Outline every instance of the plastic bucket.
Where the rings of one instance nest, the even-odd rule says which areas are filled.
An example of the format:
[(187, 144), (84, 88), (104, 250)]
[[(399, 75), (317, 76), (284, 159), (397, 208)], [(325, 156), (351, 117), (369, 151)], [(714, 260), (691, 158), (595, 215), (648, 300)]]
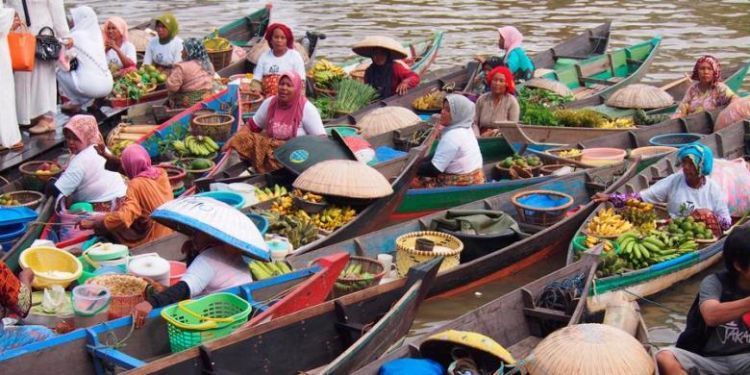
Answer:
[(626, 152), (624, 150), (615, 148), (591, 148), (582, 150), (581, 163), (594, 166), (604, 166), (616, 164), (622, 162), (626, 156)]
[(170, 266), (170, 270), (169, 285), (174, 285), (179, 282), (181, 278), (187, 270), (187, 266), (184, 262), (174, 261), (169, 261)]
[(210, 192), (199, 193), (194, 196), (208, 197), (220, 201), (236, 208), (240, 209), (244, 206), (245, 200), (241, 194), (229, 191), (208, 191)]

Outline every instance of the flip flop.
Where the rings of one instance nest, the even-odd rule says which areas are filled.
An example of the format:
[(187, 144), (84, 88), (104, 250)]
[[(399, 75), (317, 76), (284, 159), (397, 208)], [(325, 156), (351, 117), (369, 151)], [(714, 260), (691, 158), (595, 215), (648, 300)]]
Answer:
[(9, 150), (16, 151), (18, 152), (19, 151), (23, 150), (25, 146), (23, 142), (18, 142), (10, 147)]

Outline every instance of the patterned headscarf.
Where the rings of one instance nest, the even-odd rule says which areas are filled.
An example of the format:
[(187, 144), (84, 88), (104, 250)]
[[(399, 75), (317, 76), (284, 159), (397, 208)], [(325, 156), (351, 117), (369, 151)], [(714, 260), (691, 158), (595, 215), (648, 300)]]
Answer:
[(152, 162), (147, 150), (139, 144), (131, 144), (124, 149), (121, 155), (121, 162), (123, 169), (129, 178), (133, 179), (137, 177), (142, 177), (155, 180), (163, 173), (162, 169), (152, 166)]
[(194, 60), (198, 61), (205, 70), (210, 73), (214, 72), (213, 66), (210, 60), (204, 45), (202, 41), (201, 41), (196, 38), (187, 38), (183, 43), (183, 47), (186, 52), (186, 61)]
[(516, 94), (514, 81), (513, 76), (509, 69), (505, 66), (501, 66), (495, 68), (487, 74), (487, 83), (488, 87), (491, 86), (492, 80), (496, 74), (501, 74), (505, 77), (505, 81), (507, 89), (506, 89), (509, 94), (514, 95)]
[(114, 26), (122, 36), (122, 42), (124, 43), (129, 40), (128, 27), (127, 22), (123, 18), (116, 16), (107, 19), (101, 27), (103, 36), (105, 43), (109, 40), (107, 29), (110, 24)]
[(96, 119), (90, 115), (74, 115), (68, 122), (64, 129), (70, 131), (83, 145), (82, 150), (92, 145), (104, 143), (102, 135), (99, 131)]
[(705, 55), (698, 59), (694, 66), (692, 74), (691, 79), (695, 81), (699, 81), (699, 65), (705, 62), (710, 64), (712, 68), (714, 73), (713, 80), (712, 84), (714, 85), (720, 81), (721, 77), (721, 70), (719, 61), (714, 57), (710, 55)]
[(678, 159), (681, 160), (688, 157), (693, 163), (698, 171), (699, 175), (706, 176), (711, 174), (713, 167), (713, 153), (711, 148), (699, 143), (684, 146), (678, 150)]
[(446, 129), (463, 128), (470, 128), (472, 127), (475, 114), (475, 104), (463, 95), (455, 94), (448, 94), (445, 99), (448, 103), (450, 109), (451, 119), (451, 123), (446, 125)]
[(277, 29), (281, 29), (284, 33), (286, 37), (286, 42), (289, 49), (294, 49), (294, 38), (293, 33), (290, 27), (286, 24), (277, 22), (272, 24), (268, 26), (265, 34), (265, 38), (270, 48), (272, 48), (272, 40), (273, 32)]
[(505, 26), (498, 29), (499, 34), (503, 37), (504, 41), (503, 49), (505, 50), (505, 56), (504, 60), (508, 60), (507, 59), (511, 51), (521, 45), (523, 40), (523, 36), (518, 29), (512, 26)]
[(178, 34), (179, 30), (179, 25), (176, 18), (173, 14), (168, 12), (159, 16), (155, 20), (163, 24), (168, 31), (168, 35), (166, 40), (159, 40), (160, 44), (167, 44)]

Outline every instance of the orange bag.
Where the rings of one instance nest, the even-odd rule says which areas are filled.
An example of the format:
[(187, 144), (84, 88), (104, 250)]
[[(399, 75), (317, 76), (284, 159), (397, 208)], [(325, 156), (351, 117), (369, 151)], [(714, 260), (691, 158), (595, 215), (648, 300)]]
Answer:
[(32, 71), (35, 63), (36, 37), (27, 31), (9, 32), (7, 37), (12, 63), (12, 67), (14, 71)]

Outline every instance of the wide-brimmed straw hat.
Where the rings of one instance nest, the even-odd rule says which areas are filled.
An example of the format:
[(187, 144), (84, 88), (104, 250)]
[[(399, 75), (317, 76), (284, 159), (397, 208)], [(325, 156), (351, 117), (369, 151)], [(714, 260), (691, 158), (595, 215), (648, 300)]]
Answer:
[(355, 44), (352, 49), (356, 54), (367, 57), (372, 57), (373, 53), (376, 48), (381, 48), (389, 51), (394, 59), (401, 59), (406, 58), (409, 54), (408, 50), (393, 38), (382, 36), (368, 36), (363, 40)]
[(674, 98), (668, 93), (659, 87), (643, 84), (631, 84), (617, 91), (606, 100), (606, 104), (613, 107), (623, 108), (648, 109), (661, 108), (671, 106), (674, 102)]

